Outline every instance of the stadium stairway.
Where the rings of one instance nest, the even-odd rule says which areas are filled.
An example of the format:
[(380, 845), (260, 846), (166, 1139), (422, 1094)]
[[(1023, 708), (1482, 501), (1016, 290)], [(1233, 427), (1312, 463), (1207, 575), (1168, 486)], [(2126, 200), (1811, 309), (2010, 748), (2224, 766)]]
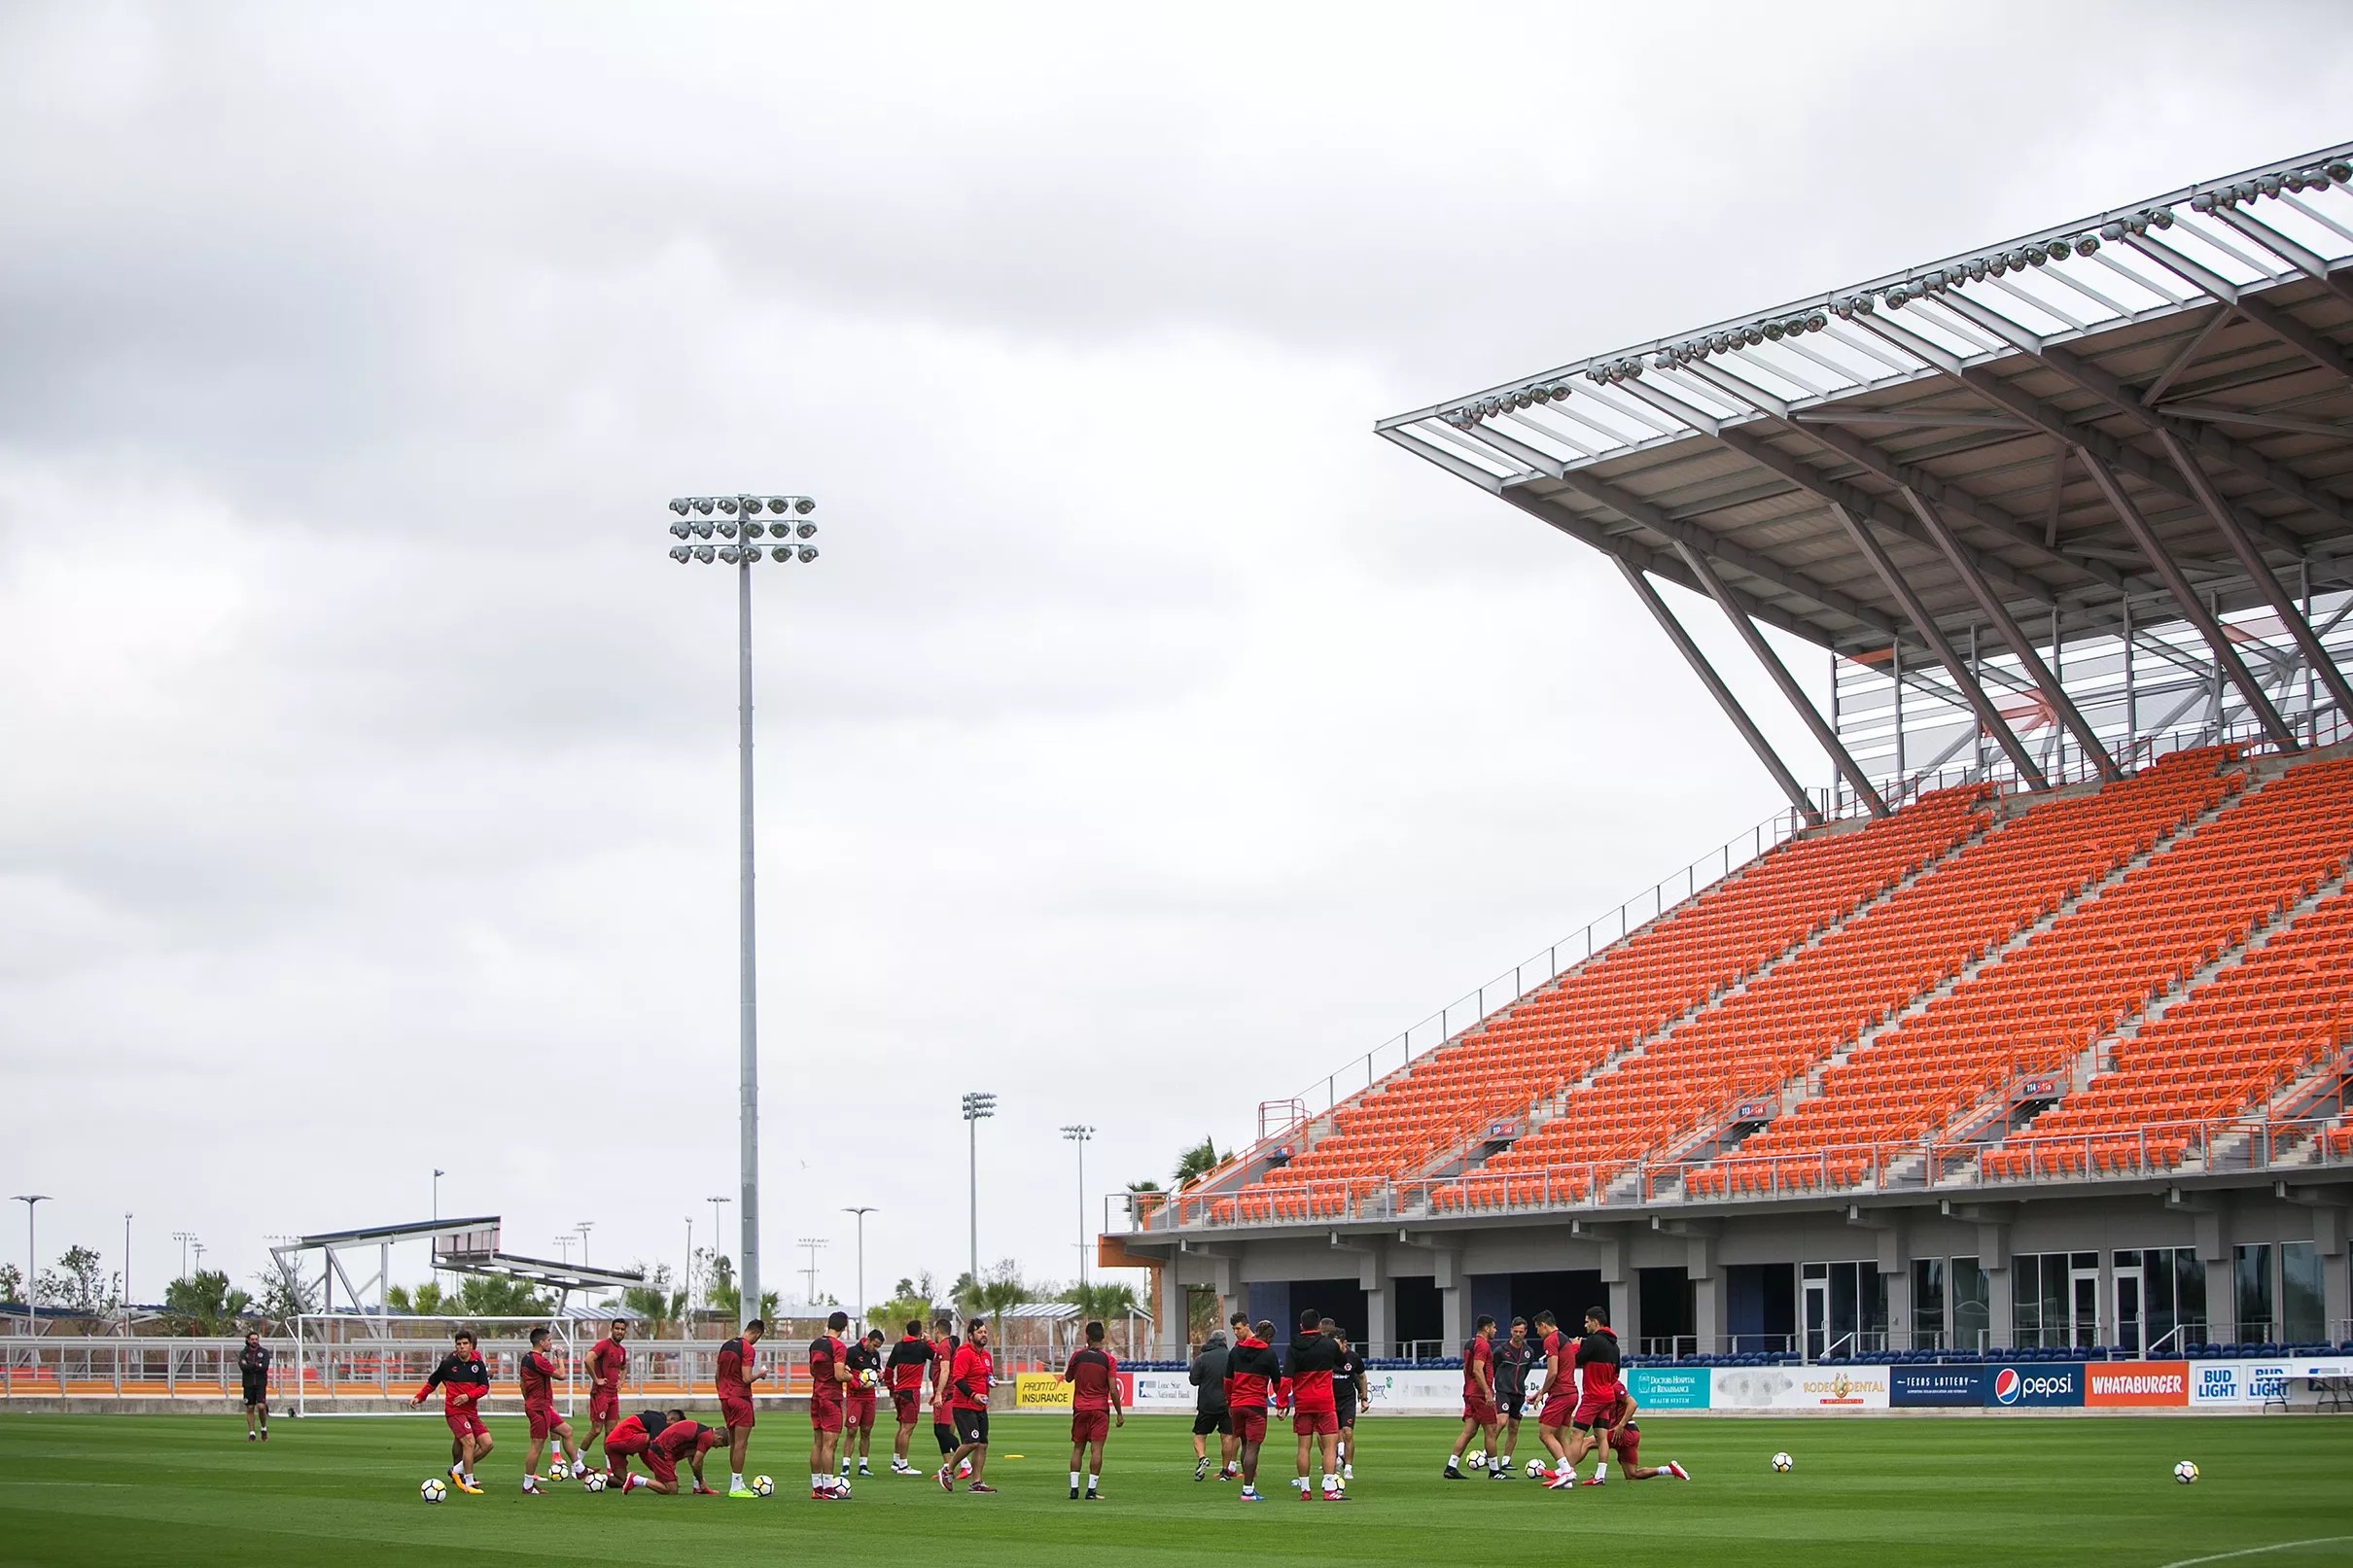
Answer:
[(1983, 830), (1976, 789), (1943, 790), (1884, 819), (1832, 827), (1777, 846), (1559, 979), (1538, 988), (1331, 1111), (1293, 1160), (1230, 1194), (1208, 1199), (1213, 1222), (1335, 1218), (1416, 1174), (1481, 1147), (1484, 1131), (1502, 1121), (1517, 1127), (1553, 1097), (1873, 904)]
[[(1824, 1072), (1819, 1092), (1746, 1143), (1730, 1167), (1694, 1174), (1693, 1192), (1784, 1191), (1891, 1181), (1886, 1160), (1891, 1146), (1914, 1144), (1933, 1160), (1935, 1139), (2002, 1111), (2026, 1080), (2072, 1080), (2078, 1062), (2171, 993), (2181, 991), (2342, 874), (2346, 824), (2353, 821), (2353, 762), (2306, 762), (2252, 785), (2237, 805), (2182, 833), (2107, 887)], [(2160, 1093), (2140, 1105), (2146, 1116), (2165, 1118), (2187, 1103)], [(1982, 1156), (1985, 1175), (2006, 1173), (2013, 1163), (1998, 1151)], [(1939, 1167), (1929, 1180), (1967, 1179), (1971, 1172)], [(2086, 1174), (2082, 1161), (2060, 1154), (2059, 1171)], [(2123, 793), (2140, 781), (2101, 791)], [(2185, 1085), (2160, 1079), (2160, 1091)]]
[[(1596, 1079), (1559, 1120), (1489, 1161), (1479, 1175), (1434, 1196), (1441, 1206), (1517, 1206), (1541, 1180), (1543, 1201), (1579, 1201), (1593, 1185), (1609, 1184), (1613, 1198), (1673, 1197), (1675, 1154), (1703, 1145), (1733, 1146), (1738, 1124), (1778, 1123), (1794, 1093), (1802, 1106), (1807, 1082), (1828, 1063), (2039, 923), (2056, 918), (2087, 890), (2222, 807), (2238, 781), (2217, 775), (2220, 751), (2183, 754), (2125, 784), (2038, 803), (1969, 844), (1931, 871), (1618, 1071)], [(1694, 1171), (1693, 1193), (1721, 1194), (1722, 1172)]]

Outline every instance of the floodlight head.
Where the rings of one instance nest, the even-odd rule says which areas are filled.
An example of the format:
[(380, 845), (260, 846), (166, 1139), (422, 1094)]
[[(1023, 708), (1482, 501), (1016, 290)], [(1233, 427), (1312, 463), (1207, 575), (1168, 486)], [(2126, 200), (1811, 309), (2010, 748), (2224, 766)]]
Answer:
[(2337, 160), (2325, 165), (2324, 171), (2330, 179), (2339, 184), (2353, 183), (2353, 164), (2343, 160)]
[(675, 537), (683, 540), (690, 537), (692, 531), (689, 525), (684, 521), (677, 521), (669, 526), (669, 532)]
[(714, 504), (712, 499), (708, 497), (697, 497), (691, 499), (691, 505), (694, 510), (703, 515), (707, 516), (712, 512)]
[(715, 525), (708, 521), (697, 519), (690, 525), (691, 531), (695, 536), (704, 539), (708, 539), (712, 537)]
[(732, 521), (723, 521), (716, 524), (716, 531), (721, 538), (732, 539), (737, 536), (737, 524)]
[(713, 546), (706, 544), (694, 546), (692, 553), (697, 560), (704, 564), (710, 564), (714, 561), (716, 552)]
[(731, 517), (738, 512), (738, 501), (732, 497), (720, 497), (716, 499), (716, 505), (720, 512)]
[(790, 504), (789, 499), (782, 497), (772, 497), (767, 499), (766, 505), (771, 512), (777, 514), (783, 514), (788, 510)]
[(672, 498), (668, 504), (670, 509), (681, 516), (685, 515), (690, 508), (690, 503), (685, 498)]
[(814, 562), (819, 556), (819, 551), (817, 547), (810, 545), (800, 545), (797, 551), (798, 561), (803, 564)]
[(746, 516), (747, 520), (741, 525), (744, 538), (755, 540), (764, 537), (767, 531), (764, 524), (750, 517), (751, 512), (757, 508), (747, 508)]
[(816, 504), (813, 498), (805, 497), (798, 497), (793, 502), (793, 505), (796, 512), (802, 515), (806, 515), (814, 511)]
[(771, 550), (771, 558), (780, 565), (791, 561), (793, 553), (790, 547), (783, 545), (778, 545)]
[(2101, 241), (2097, 235), (2086, 234), (2078, 237), (2074, 243), (2074, 250), (2077, 255), (2087, 257), (2093, 255), (2099, 249)]
[(716, 552), (719, 560), (723, 563), (733, 565), (738, 562), (740, 553), (737, 546), (731, 544), (719, 547)]
[[(805, 521), (795, 525), (793, 531), (802, 540), (811, 538), (818, 532), (818, 525)], [(778, 532), (781, 538), (784, 532), (781, 528)]]
[(682, 544), (671, 547), (668, 553), (672, 560), (685, 564), (690, 560), (693, 552), (688, 546)]

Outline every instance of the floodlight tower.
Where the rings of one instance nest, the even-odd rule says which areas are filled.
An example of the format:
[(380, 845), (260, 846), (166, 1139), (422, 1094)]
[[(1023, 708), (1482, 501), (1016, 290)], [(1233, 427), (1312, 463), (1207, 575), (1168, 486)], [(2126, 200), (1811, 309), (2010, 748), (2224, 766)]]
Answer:
[(979, 1287), (977, 1235), (977, 1121), (994, 1117), (995, 1094), (985, 1092), (967, 1092), (963, 1097), (963, 1116), (968, 1128), (968, 1175), (970, 1252), (969, 1275), (974, 1289)]
[(1084, 1173), (1084, 1147), (1097, 1131), (1092, 1125), (1067, 1124), (1059, 1130), (1063, 1138), (1076, 1144), (1080, 1240), (1079, 1271), (1081, 1287), (1087, 1283), (1086, 1237), (1087, 1233), (1087, 1207)]
[(766, 557), (778, 564), (815, 562), (820, 550), (808, 542), (818, 526), (806, 519), (817, 504), (808, 496), (736, 494), (673, 498), (668, 504), (676, 518), (668, 529), (679, 541), (667, 552), (675, 562), (725, 563), (738, 572), (739, 780), (739, 1123), (740, 1154), (739, 1324), (757, 1316), (759, 1304), (756, 972), (755, 947), (751, 569), (763, 559), (762, 540), (771, 539)]

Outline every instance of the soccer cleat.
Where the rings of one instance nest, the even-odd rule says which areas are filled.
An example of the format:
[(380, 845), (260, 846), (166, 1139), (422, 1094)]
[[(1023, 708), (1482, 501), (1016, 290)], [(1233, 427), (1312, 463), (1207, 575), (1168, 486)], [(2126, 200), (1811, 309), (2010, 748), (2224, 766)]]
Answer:
[(967, 1458), (959, 1465), (957, 1473), (959, 1479), (968, 1479), (972, 1474), (972, 1462)]
[(995, 1494), (998, 1489), (980, 1481), (973, 1481), (966, 1488), (967, 1492), (977, 1494)]
[(1603, 1476), (1598, 1474), (1581, 1482), (1584, 1486), (1593, 1487), (1602, 1486), (1606, 1483)]
[(1691, 1478), (1687, 1470), (1677, 1462), (1669, 1461), (1665, 1467), (1667, 1473), (1674, 1479), (1689, 1481)]
[(892, 1473), (896, 1476), (915, 1476), (921, 1474), (918, 1470), (904, 1461), (895, 1458), (892, 1464)]
[(857, 1475), (860, 1478), (870, 1478), (872, 1473), (866, 1460), (860, 1459), (858, 1464)]
[(480, 1495), (483, 1490), (480, 1486), (462, 1477), (454, 1479), (455, 1488), (460, 1491), (474, 1495)]
[(1352, 1462), (1344, 1464), (1342, 1473), (1344, 1481), (1354, 1481)]
[(544, 1489), (539, 1485), (534, 1478), (526, 1477), (522, 1481), (521, 1490), (524, 1495), (539, 1496), (547, 1495)]
[(732, 1499), (758, 1500), (758, 1494), (748, 1487), (732, 1488), (724, 1495)]
[(934, 1475), (935, 1480), (944, 1491), (952, 1494), (954, 1490), (954, 1481), (949, 1467), (944, 1464)]
[(1547, 1489), (1564, 1489), (1577, 1483), (1573, 1470), (1563, 1467), (1553, 1475), (1545, 1483)]
[[(698, 1483), (692, 1487), (691, 1495), (700, 1496), (714, 1496), (722, 1495), (715, 1488)], [(756, 1495), (747, 1491), (744, 1495), (751, 1496)]]
[(258, 1435), (250, 1430), (247, 1436), (247, 1442), (252, 1443), (258, 1441)]
[(260, 1440), (265, 1444), (268, 1440), (268, 1434), (266, 1428), (263, 1428), (260, 1435)]
[(1505, 1468), (1492, 1467), (1488, 1474), (1491, 1481), (1506, 1481), (1510, 1479), (1509, 1473)]
[(1442, 1474), (1442, 1479), (1450, 1481), (1465, 1481), (1469, 1479), (1464, 1475), (1453, 1464), (1449, 1463), (1445, 1468)]
[(1080, 1489), (1074, 1485), (1070, 1488), (1069, 1495), (1069, 1500), (1079, 1500), (1081, 1495)]
[(1210, 1460), (1205, 1456), (1197, 1461), (1194, 1480), (1197, 1483), (1206, 1480), (1210, 1466)]
[(1084, 1500), (1089, 1501), (1098, 1501), (1102, 1500), (1102, 1495), (1098, 1490), (1090, 1489), (1084, 1495)]
[(1264, 1500), (1252, 1485), (1246, 1483), (1238, 1495), (1240, 1501), (1247, 1503), (1256, 1503)]
[(1297, 1500), (1303, 1503), (1308, 1503), (1314, 1501), (1314, 1494), (1309, 1488), (1302, 1486), (1296, 1489)]

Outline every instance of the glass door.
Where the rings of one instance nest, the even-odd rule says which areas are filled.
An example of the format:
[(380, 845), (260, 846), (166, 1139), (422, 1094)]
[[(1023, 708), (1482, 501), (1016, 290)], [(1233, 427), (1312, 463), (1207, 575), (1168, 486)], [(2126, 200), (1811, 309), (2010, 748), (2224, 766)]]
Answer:
[(2084, 1255), (2077, 1255), (2070, 1272), (2070, 1318), (2068, 1342), (2072, 1348), (2089, 1349), (2098, 1344), (2100, 1325), (2099, 1299), (2100, 1275), (2095, 1261), (2087, 1265)]
[(1803, 1358), (1809, 1363), (1821, 1359), (1825, 1353), (1829, 1323), (1829, 1282), (1824, 1265), (1805, 1265), (1802, 1282), (1801, 1322), (1803, 1334)]
[(2138, 1355), (2142, 1352), (2141, 1308), (2142, 1280), (2140, 1256), (2136, 1251), (2116, 1253), (2113, 1279), (2114, 1318), (2117, 1345), (2128, 1354)]

